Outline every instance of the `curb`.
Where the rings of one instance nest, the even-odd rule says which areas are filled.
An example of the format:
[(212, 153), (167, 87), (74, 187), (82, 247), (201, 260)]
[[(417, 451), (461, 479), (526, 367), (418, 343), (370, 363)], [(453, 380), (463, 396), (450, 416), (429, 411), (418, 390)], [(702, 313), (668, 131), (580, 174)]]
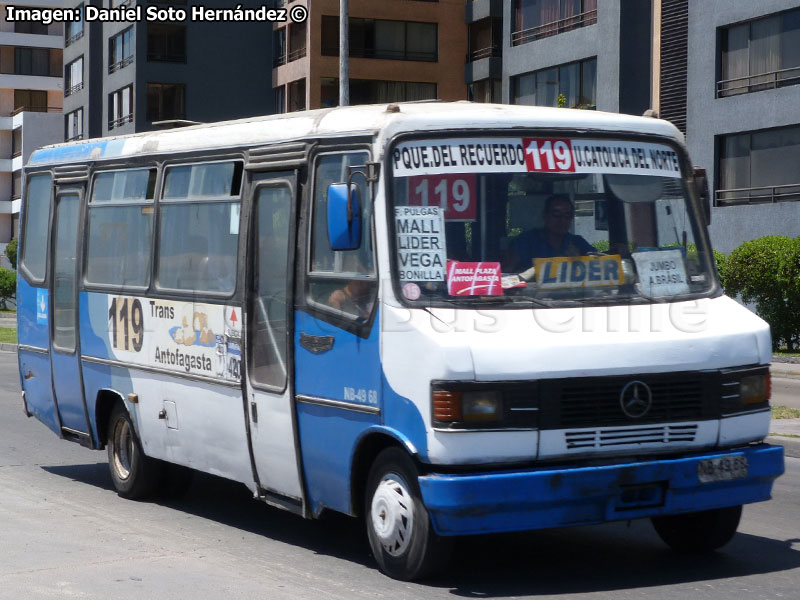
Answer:
[(785, 457), (800, 458), (800, 438), (791, 438), (778, 435), (769, 435), (766, 440), (769, 443), (783, 446)]
[(0, 343), (0, 351), (16, 353), (17, 351), (17, 346), (16, 344), (4, 343)]

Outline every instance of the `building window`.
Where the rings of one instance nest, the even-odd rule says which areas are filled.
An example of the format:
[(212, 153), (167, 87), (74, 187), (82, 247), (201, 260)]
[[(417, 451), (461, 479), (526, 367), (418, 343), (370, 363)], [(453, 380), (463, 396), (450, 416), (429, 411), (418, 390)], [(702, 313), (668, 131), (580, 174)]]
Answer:
[(113, 129), (133, 121), (133, 86), (129, 85), (109, 94), (109, 106), (108, 110), (109, 116), (109, 130)]
[(14, 47), (14, 74), (21, 75), (52, 76), (50, 66), (50, 50), (46, 48), (38, 48)]
[(717, 85), (718, 97), (724, 97), (790, 85), (800, 84), (800, 10), (793, 10), (788, 12), (725, 28), (721, 32), (721, 50), (720, 54), (721, 66), (721, 79)]
[[(349, 18), (349, 41), (351, 57), (433, 62), (438, 61), (438, 24), (429, 23)], [(322, 55), (327, 56), (338, 56), (339, 52), (338, 24), (339, 16), (322, 16)]]
[(83, 108), (80, 108), (65, 115), (65, 132), (64, 137), (65, 141), (79, 140), (83, 138)]
[(66, 97), (83, 89), (84, 85), (83, 78), (83, 65), (84, 61), (82, 56), (65, 66), (64, 96)]
[(287, 28), (283, 26), (283, 28), (276, 30), (273, 37), (273, 66), (276, 67), (286, 64), (287, 60), (287, 53), (286, 38)]
[(292, 112), (304, 110), (306, 109), (306, 80), (304, 78), (288, 84), (288, 103), (287, 112)]
[(485, 79), (469, 84), (468, 89), (468, 100), (476, 102), (491, 103), (502, 103), (502, 82), (498, 79)]
[[(64, 25), (65, 47), (73, 43), (84, 36), (84, 24), (82, 20), (77, 22), (70, 21), (66, 21)], [(81, 3), (77, 7), (81, 12), (82, 17), (83, 15), (84, 5)]]
[(591, 25), (597, 22), (597, 0), (514, 0), (514, 29), (511, 36), (512, 45), (518, 45), (561, 33), (577, 28)]
[(596, 109), (597, 67), (596, 57), (586, 60), (540, 70), (515, 77), (511, 80), (513, 104), (590, 109)]
[(48, 26), (42, 23), (33, 21), (14, 21), (14, 33), (21, 33), (30, 34), (47, 35), (48, 33)]
[(19, 128), (14, 129), (12, 135), (12, 159), (22, 155), (22, 127), (17, 127)]
[(800, 162), (800, 126), (787, 127), (721, 136), (718, 139), (718, 180), (715, 205), (720, 206), (739, 204), (800, 200), (800, 175), (796, 167)]
[(275, 95), (275, 108), (276, 114), (286, 113), (286, 86), (280, 86), (274, 89)]
[[(408, 101), (431, 100), (437, 98), (437, 87), (435, 83), (419, 82), (407, 82), (372, 80), (350, 80), (350, 104), (370, 104)], [(339, 78), (321, 78), (321, 107), (339, 106)]]
[(498, 57), (502, 56), (502, 20), (489, 18), (473, 23), (469, 25), (469, 48), (468, 61), (474, 61), (491, 57)]
[(39, 90), (20, 90), (18, 89), (14, 91), (14, 103), (15, 109), (14, 114), (24, 111), (35, 112), (48, 112), (47, 97), (47, 92)]
[(132, 26), (109, 39), (109, 63), (108, 72), (112, 73), (132, 63), (134, 59), (133, 28)]
[(152, 122), (168, 120), (185, 119), (185, 84), (179, 83), (147, 83), (147, 121)]
[(306, 41), (306, 35), (307, 31), (306, 22), (294, 23), (288, 27), (288, 45), (287, 62), (291, 62), (299, 59), (305, 57), (307, 52)]
[(186, 26), (160, 23), (149, 23), (147, 31), (148, 39), (147, 52), (148, 61), (163, 62), (186, 62)]
[(12, 199), (16, 200), (21, 198), (22, 180), (22, 170), (14, 172), (12, 179)]

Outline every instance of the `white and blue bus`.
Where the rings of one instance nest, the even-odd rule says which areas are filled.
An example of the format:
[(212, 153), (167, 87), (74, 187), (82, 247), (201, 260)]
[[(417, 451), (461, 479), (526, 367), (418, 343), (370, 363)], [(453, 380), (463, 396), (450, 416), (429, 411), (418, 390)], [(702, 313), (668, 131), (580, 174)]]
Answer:
[(677, 129), (665, 121), (588, 111), (463, 103), (411, 103), (318, 110), (50, 146), (34, 152), (26, 168), (18, 288), (19, 369), (25, 410), (64, 439), (107, 451), (113, 484), (121, 497), (138, 498), (186, 486), (193, 469), (244, 483), (261, 500), (311, 519), (328, 509), (363, 518), (379, 569), (398, 579), (420, 578), (442, 564), (453, 537), (650, 517), (662, 540), (677, 550), (714, 550), (737, 531), (742, 505), (769, 499), (774, 479), (783, 472), (783, 449), (762, 443), (768, 433), (770, 333), (764, 321), (722, 294), (708, 237), (708, 196)]

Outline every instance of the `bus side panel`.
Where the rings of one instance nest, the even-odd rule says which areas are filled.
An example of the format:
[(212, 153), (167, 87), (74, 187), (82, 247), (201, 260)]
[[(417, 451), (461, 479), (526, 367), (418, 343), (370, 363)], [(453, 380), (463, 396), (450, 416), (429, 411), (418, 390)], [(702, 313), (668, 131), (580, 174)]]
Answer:
[[(106, 440), (101, 440), (98, 432), (97, 413), (97, 400), (100, 390), (109, 390), (119, 395), (123, 399), (134, 390), (128, 369), (84, 361), (82, 363), (85, 396), (89, 413), (91, 434), (96, 446), (104, 444)], [(135, 421), (135, 412), (129, 411), (134, 420), (135, 428), (139, 429)], [(102, 426), (107, 425), (103, 422)]]
[(304, 472), (309, 499), (313, 513), (317, 516), (324, 506), (346, 514), (350, 513), (351, 504), (350, 491), (350, 468), (357, 441), (365, 430), (378, 423), (378, 416), (344, 410), (332, 407), (298, 403), (297, 407), (299, 432), (303, 458)]
[[(380, 423), (380, 390), (382, 375), (379, 353), (379, 320), (375, 318), (372, 331), (366, 340), (297, 310), (295, 332), (295, 392), (297, 396), (298, 431), (303, 461), (305, 481), (312, 510), (317, 515), (323, 506), (346, 513), (350, 513), (350, 468), (357, 441), (366, 429)], [(326, 351), (314, 353), (304, 347), (300, 341), (302, 335), (331, 339), (333, 345)], [(317, 405), (304, 402), (301, 396), (353, 405), (353, 409)], [(371, 415), (357, 409), (375, 411)]]
[[(29, 412), (60, 436), (60, 425), (53, 395), (49, 346), (49, 301), (47, 288), (32, 287), (23, 278), (19, 278), (17, 291), (18, 297), (18, 342), (22, 348), (18, 351), (18, 358), (21, 376), (21, 384)], [(25, 346), (38, 349), (38, 351), (28, 350)]]

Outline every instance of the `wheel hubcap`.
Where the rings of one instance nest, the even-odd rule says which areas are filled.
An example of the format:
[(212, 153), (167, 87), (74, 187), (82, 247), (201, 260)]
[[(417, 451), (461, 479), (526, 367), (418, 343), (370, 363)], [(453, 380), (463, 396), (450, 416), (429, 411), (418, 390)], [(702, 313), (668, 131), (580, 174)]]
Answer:
[(133, 458), (133, 439), (130, 425), (126, 419), (121, 419), (115, 424), (113, 440), (114, 445), (113, 460), (115, 471), (120, 479), (125, 480), (130, 476)]
[(385, 551), (392, 556), (402, 555), (408, 547), (413, 530), (413, 503), (406, 485), (402, 478), (395, 474), (386, 474), (375, 490), (371, 504), (371, 513), (372, 527)]

